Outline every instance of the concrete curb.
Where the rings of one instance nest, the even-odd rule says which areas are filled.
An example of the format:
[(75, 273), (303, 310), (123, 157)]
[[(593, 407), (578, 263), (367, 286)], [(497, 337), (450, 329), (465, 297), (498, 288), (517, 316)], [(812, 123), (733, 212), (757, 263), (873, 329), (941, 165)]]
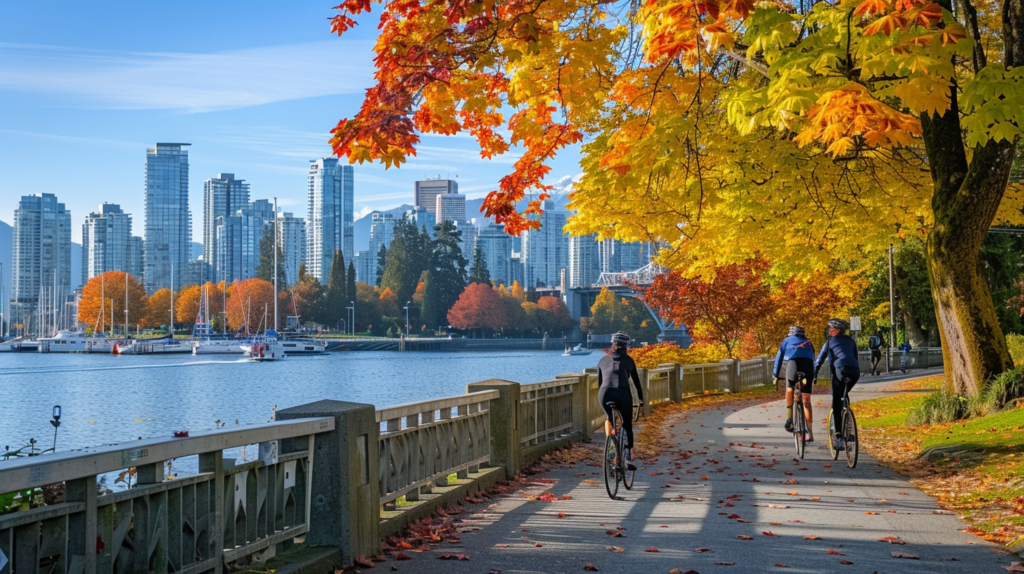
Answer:
[(422, 519), (431, 516), (438, 507), (449, 507), (464, 499), (465, 497), (493, 486), (497, 481), (506, 479), (504, 467), (481, 468), (478, 473), (469, 473), (468, 479), (459, 479), (456, 484), (444, 487), (434, 486), (431, 493), (421, 493), (419, 501), (395, 511), (382, 511), (379, 527), (379, 534), (382, 540), (389, 536), (398, 534), (411, 523)]

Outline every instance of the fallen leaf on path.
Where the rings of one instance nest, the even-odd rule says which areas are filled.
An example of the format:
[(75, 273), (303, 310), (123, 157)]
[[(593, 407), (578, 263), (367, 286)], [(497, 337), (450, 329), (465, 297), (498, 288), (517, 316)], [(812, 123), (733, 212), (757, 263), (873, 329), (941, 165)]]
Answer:
[(786, 509), (790, 507), (788, 505), (776, 504), (768, 504), (768, 507), (771, 508), (782, 509)]
[(509, 544), (501, 543), (497, 544), (496, 544), (493, 546), (500, 548), (505, 548), (509, 547)]
[(614, 552), (624, 552), (624, 549), (620, 547), (614, 546), (606, 546), (606, 550), (608, 550)]
[(770, 531), (762, 531), (762, 534), (766, 536), (774, 537), (777, 536), (777, 535)]
[(609, 530), (605, 532), (607, 535), (615, 537), (625, 537), (627, 536), (620, 531), (616, 530)]
[(1014, 562), (1008, 567), (1003, 567), (1006, 571), (1011, 572), (1024, 572), (1024, 566), (1019, 562)]
[(541, 547), (544, 546), (540, 543), (535, 543), (535, 547)]
[(805, 540), (821, 540), (822, 538), (818, 536), (814, 535), (809, 535), (804, 537)]
[(911, 559), (918, 560), (919, 556), (900, 551), (892, 551), (891, 554), (894, 558)]
[(853, 565), (853, 562), (845, 560), (841, 561), (840, 560), (840, 564), (847, 565)]
[(645, 549), (645, 553), (646, 552), (656, 553), (660, 551), (655, 547), (651, 546), (653, 547), (648, 547)]
[(470, 559), (468, 555), (459, 553), (460, 554), (450, 553), (444, 553), (436, 555), (438, 559), (447, 560), (452, 560), (467, 561)]
[(731, 519), (737, 519), (741, 517), (737, 514), (733, 513), (726, 518)]
[(557, 516), (559, 518), (566, 518), (567, 515), (565, 513), (559, 512)]
[(900, 491), (902, 492), (899, 492), (900, 495), (910, 495), (906, 492)]
[(784, 568), (788, 568), (788, 566), (784, 564), (780, 563), (776, 563), (775, 566), (777, 567)]
[(746, 535), (737, 535), (737, 538), (743, 540), (753, 540), (753, 537)]
[(787, 522), (794, 523), (803, 523), (803, 521), (802, 520), (798, 520), (792, 519)]
[(845, 554), (839, 551), (835, 550), (830, 550), (826, 552), (826, 553), (830, 555), (834, 555), (845, 556)]
[(700, 548), (695, 549), (695, 552), (701, 553), (711, 551), (711, 549), (710, 548), (702, 547)]
[(587, 563), (584, 567), (583, 570), (588, 571), (598, 571), (598, 568), (591, 563)]
[(732, 562), (716, 561), (715, 564), (718, 565), (723, 565), (730, 566), (735, 564)]
[(399, 553), (394, 556), (395, 561), (396, 560), (403, 561), (407, 560), (411, 560), (411, 557), (407, 555), (402, 553)]
[(877, 540), (883, 542), (887, 542), (891, 544), (897, 544), (902, 545), (906, 543), (896, 536), (886, 536)]
[(876, 515), (880, 514), (877, 512), (871, 511), (867, 511), (863, 513), (866, 515)]

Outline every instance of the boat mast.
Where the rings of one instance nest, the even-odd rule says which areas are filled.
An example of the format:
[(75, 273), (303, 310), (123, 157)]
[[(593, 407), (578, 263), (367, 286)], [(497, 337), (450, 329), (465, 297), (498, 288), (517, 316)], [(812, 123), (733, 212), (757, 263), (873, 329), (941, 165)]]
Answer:
[(277, 200), (275, 196), (274, 201), (274, 243), (273, 250), (274, 258), (273, 267), (274, 289), (273, 299), (274, 301), (274, 328), (276, 333), (278, 326), (278, 262), (277, 258), (278, 244), (278, 227), (277, 204)]
[(125, 306), (124, 310), (125, 314), (124, 332), (126, 339), (128, 335), (129, 323), (128, 298), (128, 274), (129, 273), (125, 272)]
[(5, 321), (4, 323), (5, 316), (4, 309), (5, 301), (4, 297), (3, 268), (2, 262), (0, 262), (0, 340), (4, 339), (9, 333), (9, 328), (5, 329)]
[[(101, 307), (99, 315), (98, 322), (101, 328), (101, 332), (103, 331), (102, 327), (104, 327), (103, 323), (105, 307), (105, 278), (104, 274), (101, 274)], [(94, 334), (95, 337), (95, 331)]]
[(170, 322), (169, 327), (170, 337), (173, 342), (174, 334), (173, 326), (174, 322), (174, 258), (172, 254), (170, 265), (171, 263), (170, 276)]

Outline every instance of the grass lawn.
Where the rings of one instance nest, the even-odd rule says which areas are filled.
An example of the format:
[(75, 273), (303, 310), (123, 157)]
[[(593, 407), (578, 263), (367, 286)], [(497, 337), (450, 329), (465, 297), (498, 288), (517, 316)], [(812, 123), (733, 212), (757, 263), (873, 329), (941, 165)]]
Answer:
[[(860, 402), (855, 405), (863, 445), (868, 453), (883, 463), (910, 476), (914, 484), (940, 501), (941, 506), (960, 515), (970, 526), (970, 531), (988, 540), (1010, 544), (1024, 539), (1024, 408), (1020, 407), (983, 417), (948, 424), (907, 426), (907, 416), (925, 397), (926, 393), (916, 392)], [(942, 383), (941, 376), (917, 381), (902, 390), (938, 389)], [(920, 456), (931, 449), (936, 449), (928, 461)]]

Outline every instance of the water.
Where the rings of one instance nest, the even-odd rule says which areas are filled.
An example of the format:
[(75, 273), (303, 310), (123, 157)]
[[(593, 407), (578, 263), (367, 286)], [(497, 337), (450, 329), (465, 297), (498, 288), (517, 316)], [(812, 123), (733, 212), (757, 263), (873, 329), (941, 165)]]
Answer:
[(380, 407), (464, 394), (466, 384), (497, 377), (522, 383), (550, 380), (556, 375), (595, 366), (600, 355), (562, 357), (560, 351), (507, 351), (479, 353), (375, 352), (331, 353), (323, 356), (295, 357), (282, 362), (254, 363), (243, 358), (199, 358), (188, 355), (152, 356), (126, 356), (75, 354), (0, 353), (0, 452), (6, 444), (13, 450), (36, 438), (43, 449), (52, 446), (54, 428), (48, 423), (53, 405), (60, 404), (63, 412), (57, 439), (57, 451), (153, 437), (170, 437), (175, 430), (213, 430), (217, 419), (231, 425), (267, 422), (275, 404), (281, 409), (324, 399), (371, 403)]

